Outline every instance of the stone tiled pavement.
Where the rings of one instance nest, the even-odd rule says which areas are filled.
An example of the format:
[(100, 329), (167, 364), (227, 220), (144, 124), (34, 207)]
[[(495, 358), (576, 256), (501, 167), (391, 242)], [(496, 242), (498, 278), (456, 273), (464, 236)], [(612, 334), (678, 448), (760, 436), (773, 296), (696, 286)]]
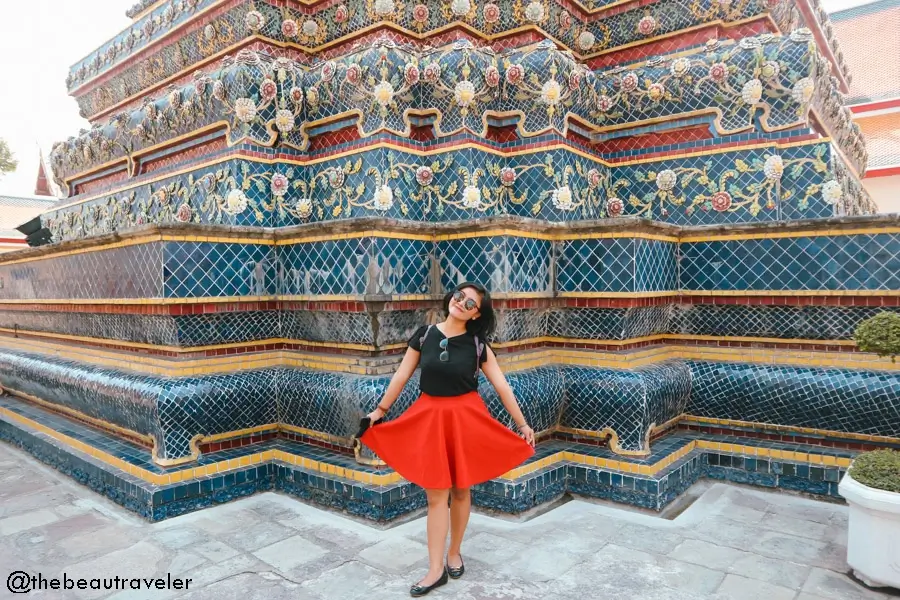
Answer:
[[(426, 563), (424, 520), (418, 519), (383, 531), (271, 493), (151, 525), (14, 449), (0, 443), (0, 570), (4, 579), (14, 570), (75, 578), (177, 576), (193, 579), (189, 591), (154, 592), (36, 591), (26, 596), (0, 591), (0, 597), (255, 600), (373, 600), (408, 597), (408, 586), (423, 574)], [(474, 514), (463, 552), (468, 571), (464, 577), (428, 597), (473, 600), (604, 598), (614, 600), (855, 600), (889, 598), (856, 585), (845, 575), (846, 507), (780, 494), (715, 484), (674, 521), (577, 499), (523, 523)]]

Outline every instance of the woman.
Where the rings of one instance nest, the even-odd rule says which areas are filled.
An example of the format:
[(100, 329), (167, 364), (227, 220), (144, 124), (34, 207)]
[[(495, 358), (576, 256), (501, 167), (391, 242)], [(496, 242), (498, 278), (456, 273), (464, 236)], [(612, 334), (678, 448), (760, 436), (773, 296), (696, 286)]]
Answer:
[[(483, 286), (467, 282), (460, 285), (444, 298), (444, 308), (448, 316), (441, 324), (421, 327), (409, 341), (407, 351), (380, 404), (368, 417), (375, 426), (366, 430), (360, 440), (403, 477), (425, 489), (428, 503), (427, 534), (430, 567), (426, 576), (411, 588), (411, 596), (418, 597), (464, 575), (461, 546), (471, 510), (470, 486), (493, 479), (516, 467), (534, 454), (534, 432), (528, 425), (490, 347), (485, 342), (493, 332), (496, 322), (489, 294)], [(479, 368), (495, 388), (502, 402), (518, 427), (521, 438), (492, 417), (477, 391)], [(400, 418), (388, 423), (377, 425), (398, 397), (417, 366), (421, 366), (420, 397)], [(443, 556), (449, 528), (450, 544), (445, 568)]]

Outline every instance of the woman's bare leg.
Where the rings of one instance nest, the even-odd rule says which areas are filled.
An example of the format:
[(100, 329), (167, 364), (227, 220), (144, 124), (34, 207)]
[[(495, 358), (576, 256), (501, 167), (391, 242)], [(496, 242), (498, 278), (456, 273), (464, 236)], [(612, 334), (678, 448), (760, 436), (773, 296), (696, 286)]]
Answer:
[(429, 570), (425, 578), (420, 581), (419, 585), (427, 587), (436, 582), (442, 575), (444, 571), (443, 559), (446, 546), (449, 527), (449, 515), (448, 502), (450, 490), (446, 489), (440, 490), (429, 490), (426, 493), (428, 503), (427, 524), (427, 541), (429, 556)]
[(461, 551), (461, 546), (470, 516), (471, 508), (471, 494), (469, 488), (452, 488), (451, 493), (450, 516), (450, 544), (448, 554), (448, 565), (453, 568), (458, 568), (462, 566)]

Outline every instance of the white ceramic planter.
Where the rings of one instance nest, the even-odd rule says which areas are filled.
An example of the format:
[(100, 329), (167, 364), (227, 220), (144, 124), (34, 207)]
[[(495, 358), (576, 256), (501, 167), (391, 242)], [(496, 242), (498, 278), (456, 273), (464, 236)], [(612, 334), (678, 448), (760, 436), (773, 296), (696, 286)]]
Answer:
[(858, 578), (871, 587), (892, 587), (900, 589), (900, 494), (871, 488), (856, 481), (848, 473), (839, 484), (839, 492), (847, 501), (849, 506), (848, 563)]

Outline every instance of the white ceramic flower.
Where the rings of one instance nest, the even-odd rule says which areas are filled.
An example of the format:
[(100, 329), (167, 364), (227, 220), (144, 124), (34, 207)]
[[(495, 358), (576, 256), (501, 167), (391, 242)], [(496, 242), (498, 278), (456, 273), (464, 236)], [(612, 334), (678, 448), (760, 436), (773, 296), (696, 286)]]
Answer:
[(463, 191), (463, 206), (468, 209), (475, 209), (479, 207), (481, 203), (481, 193), (478, 187), (474, 185), (467, 185)]
[(682, 57), (677, 59), (673, 61), (670, 67), (670, 71), (673, 76), (677, 77), (681, 77), (687, 74), (691, 67), (691, 60), (687, 58)]
[(675, 172), (669, 168), (658, 173), (656, 180), (656, 184), (659, 190), (664, 191), (669, 191), (673, 189), (677, 182), (677, 176)]
[(282, 197), (286, 194), (289, 184), (289, 179), (283, 174), (277, 173), (273, 175), (271, 182), (271, 190), (274, 196)]
[(539, 22), (543, 20), (545, 15), (544, 5), (539, 0), (534, 0), (525, 8), (525, 18), (532, 22)]
[(650, 99), (657, 102), (662, 99), (665, 95), (665, 86), (661, 83), (653, 83), (648, 86), (648, 95)]
[(393, 192), (390, 186), (385, 184), (376, 189), (373, 199), (373, 205), (376, 210), (385, 211), (389, 210), (393, 205), (394, 200), (393, 197)]
[(471, 4), (470, 0), (452, 0), (450, 8), (452, 12), (455, 16), (464, 16), (470, 12), (471, 8)]
[(584, 51), (590, 50), (594, 45), (596, 41), (595, 35), (589, 31), (583, 31), (578, 37), (577, 42), (580, 49)]
[(246, 196), (242, 190), (238, 189), (234, 189), (227, 195), (224, 209), (226, 213), (233, 216), (243, 213), (246, 209), (248, 205), (248, 201)]
[(312, 213), (312, 202), (310, 198), (302, 198), (297, 201), (295, 206), (295, 210), (298, 216), (302, 219), (306, 219), (310, 217)]
[(236, 101), (234, 109), (235, 110), (235, 114), (238, 120), (244, 123), (250, 123), (255, 119), (257, 112), (257, 107), (254, 101), (248, 98), (241, 98)]
[(374, 6), (374, 10), (377, 16), (387, 16), (393, 13), (395, 9), (394, 0), (375, 0)]
[(391, 83), (387, 81), (383, 81), (376, 85), (373, 91), (376, 102), (383, 107), (388, 107), (393, 101), (395, 91)]
[(318, 33), (319, 29), (319, 25), (315, 21), (311, 19), (307, 19), (302, 26), (302, 30), (303, 34), (309, 37), (313, 37)]
[(552, 79), (544, 83), (541, 92), (541, 101), (550, 106), (555, 106), (560, 101), (561, 95), (561, 85), (556, 81)]
[(508, 167), (503, 167), (500, 172), (500, 176), (501, 184), (507, 187), (512, 186), (515, 182), (517, 178), (517, 174), (514, 168)]
[(831, 180), (824, 184), (821, 191), (823, 199), (828, 203), (833, 205), (837, 203), (842, 199), (843, 191), (839, 182), (835, 180)]
[(766, 61), (761, 68), (761, 76), (766, 79), (774, 79), (778, 77), (781, 71), (781, 67), (777, 61)]
[(573, 207), (573, 196), (569, 186), (564, 186), (555, 190), (552, 195), (552, 204), (558, 209), (565, 211), (571, 210)]
[(764, 173), (767, 179), (772, 180), (780, 180), (784, 170), (784, 165), (782, 157), (779, 155), (771, 155), (766, 160), (764, 164)]
[(795, 83), (792, 89), (792, 99), (799, 104), (803, 105), (807, 104), (811, 100), (815, 90), (815, 87), (812, 79), (808, 77), (804, 77)]
[(742, 88), (741, 97), (744, 103), (752, 106), (758, 104), (761, 100), (763, 89), (762, 82), (758, 79), (752, 79), (747, 81)]
[(293, 130), (295, 126), (295, 119), (294, 114), (289, 110), (285, 109), (281, 109), (276, 112), (275, 125), (279, 132), (283, 133), (287, 133)]
[(462, 80), (457, 83), (454, 90), (454, 97), (458, 105), (464, 108), (469, 106), (475, 98), (475, 87), (470, 81)]
[(249, 30), (256, 32), (264, 27), (266, 21), (264, 15), (258, 11), (249, 11), (245, 18), (245, 23)]

